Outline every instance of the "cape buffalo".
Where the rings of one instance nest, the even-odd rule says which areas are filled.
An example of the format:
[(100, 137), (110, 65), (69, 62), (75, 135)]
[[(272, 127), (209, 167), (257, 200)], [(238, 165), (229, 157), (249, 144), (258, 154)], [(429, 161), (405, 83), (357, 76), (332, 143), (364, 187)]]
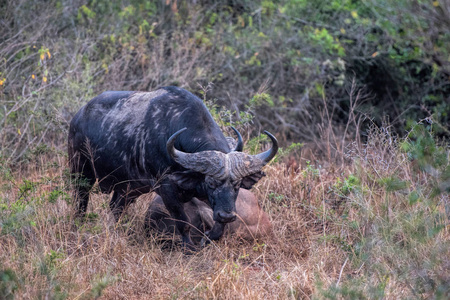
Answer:
[(235, 220), (235, 202), (240, 187), (249, 189), (264, 176), (262, 169), (277, 153), (278, 147), (277, 138), (265, 131), (273, 143), (271, 149), (256, 155), (251, 155), (241, 152), (243, 148), (242, 138), (237, 130), (233, 128), (238, 138), (238, 145), (231, 151), (226, 139), (204, 104), (198, 97), (183, 89), (175, 87), (164, 87), (151, 92), (109, 91), (101, 94), (82, 107), (71, 121), (68, 138), (68, 154), (72, 174), (76, 175), (75, 186), (75, 199), (78, 215), (84, 216), (89, 200), (89, 192), (97, 179), (102, 193), (113, 193), (110, 203), (110, 207), (116, 219), (119, 219), (125, 207), (142, 194), (154, 191), (160, 196), (170, 214), (177, 220), (176, 226), (182, 236), (183, 246), (189, 249), (195, 249), (189, 234), (190, 227), (187, 223), (188, 219), (182, 204), (188, 202), (194, 197), (207, 201), (213, 210), (214, 227), (209, 233), (209, 239), (218, 240), (223, 233), (225, 224)]
[[(268, 216), (260, 207), (257, 199), (252, 192), (244, 189), (240, 189), (236, 202), (236, 211), (237, 219), (233, 222), (226, 224), (224, 232), (230, 234), (234, 234), (245, 239), (254, 239), (272, 234), (272, 226)], [(191, 237), (194, 243), (199, 243), (204, 236), (205, 233), (213, 228), (213, 211), (206, 203), (194, 197), (192, 201), (183, 204), (185, 212), (188, 217), (191, 228)], [(155, 230), (160, 233), (171, 236), (174, 234), (179, 234), (174, 220), (166, 209), (160, 196), (156, 196), (150, 204), (146, 215), (145, 224), (146, 228)]]

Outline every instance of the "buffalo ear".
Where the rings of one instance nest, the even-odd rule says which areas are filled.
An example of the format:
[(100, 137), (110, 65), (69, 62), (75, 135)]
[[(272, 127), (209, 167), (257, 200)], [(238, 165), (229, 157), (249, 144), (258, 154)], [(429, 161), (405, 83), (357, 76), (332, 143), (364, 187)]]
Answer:
[(188, 171), (181, 171), (179, 172), (175, 172), (169, 175), (169, 179), (179, 187), (183, 190), (190, 190), (195, 189), (197, 185), (201, 183), (204, 179), (204, 175), (200, 173), (196, 172)]
[(242, 179), (241, 184), (241, 188), (247, 189), (247, 190), (251, 189), (253, 185), (257, 183), (262, 177), (266, 176), (267, 175), (263, 172), (261, 171), (247, 176)]

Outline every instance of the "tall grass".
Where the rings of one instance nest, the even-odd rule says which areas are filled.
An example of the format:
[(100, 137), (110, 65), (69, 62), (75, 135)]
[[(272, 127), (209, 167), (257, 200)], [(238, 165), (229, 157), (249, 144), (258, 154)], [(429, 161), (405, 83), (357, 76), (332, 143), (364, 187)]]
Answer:
[(159, 243), (156, 235), (147, 236), (143, 229), (144, 216), (152, 196), (143, 196), (129, 209), (127, 221), (115, 224), (108, 208), (109, 195), (93, 194), (87, 221), (83, 225), (74, 220), (67, 174), (66, 157), (61, 152), (36, 154), (34, 164), (20, 170), (1, 169), (0, 189), (0, 298), (90, 299), (100, 297), (105, 299), (180, 298), (237, 299), (287, 298), (306, 299), (349, 299), (448, 298), (450, 294), (449, 205), (449, 151), (436, 143), (426, 126), (418, 124), (414, 127), (406, 138), (400, 139), (392, 136), (387, 128), (373, 128), (368, 134), (366, 143), (347, 146), (339, 163), (324, 163), (327, 159), (306, 162), (303, 152), (302, 167), (295, 172), (280, 161), (266, 167), (267, 175), (253, 190), (274, 225), (274, 236), (262, 240), (244, 241), (228, 236), (192, 255), (184, 255), (175, 244), (168, 247)]
[[(448, 119), (448, 62), (448, 35), (441, 34), (448, 25), (444, 1), (434, 1), (418, 6), (410, 2), (374, 1), (369, 10), (366, 2), (347, 1), (339, 10), (328, 8), (338, 2), (281, 1), (279, 10), (272, 1), (231, 1), (211, 4), (207, 1), (166, 1), (126, 1), (122, 4), (108, 1), (21, 1), (7, 1), (0, 13), (6, 26), (0, 33), (0, 128), (0, 299), (11, 299), (170, 298), (252, 299), (271, 298), (360, 298), (379, 299), (450, 298), (449, 196), (450, 182), (449, 149), (435, 140), (435, 129), (440, 126), (441, 137), (448, 134), (448, 129), (431, 120), (412, 125), (404, 138), (393, 135), (389, 126), (373, 127), (365, 133), (359, 129), (371, 121), (360, 119), (357, 110), (382, 118), (392, 111), (397, 126), (404, 123), (404, 116), (432, 115), (444, 122)], [(116, 225), (108, 209), (109, 195), (93, 194), (87, 222), (81, 223), (74, 219), (66, 155), (62, 150), (70, 118), (84, 103), (100, 92), (110, 89), (147, 90), (172, 83), (203, 95), (205, 100), (219, 98), (209, 106), (221, 125), (231, 122), (245, 131), (265, 129), (274, 130), (281, 141), (308, 142), (283, 149), (275, 162), (265, 168), (267, 175), (253, 190), (274, 225), (274, 235), (263, 240), (243, 241), (229, 236), (190, 256), (184, 255), (176, 245), (161, 244), (157, 235), (147, 236), (143, 229), (144, 216), (152, 195), (142, 197), (129, 209), (127, 219)], [(356, 91), (363, 82), (375, 91), (375, 97), (366, 97)], [(247, 142), (249, 152), (259, 150), (259, 138)], [(209, 86), (195, 90), (198, 84), (206, 84), (214, 81), (214, 90)], [(348, 76), (357, 77), (346, 92)], [(381, 22), (379, 11), (394, 22)]]

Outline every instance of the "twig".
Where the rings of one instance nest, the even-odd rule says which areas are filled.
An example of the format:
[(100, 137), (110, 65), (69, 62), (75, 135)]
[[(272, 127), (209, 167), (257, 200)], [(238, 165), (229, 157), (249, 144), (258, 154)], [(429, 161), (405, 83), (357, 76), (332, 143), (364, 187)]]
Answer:
[(347, 257), (342, 267), (341, 268), (338, 280), (336, 284), (336, 287), (339, 285), (343, 271), (345, 267), (347, 262), (348, 262), (348, 257)]

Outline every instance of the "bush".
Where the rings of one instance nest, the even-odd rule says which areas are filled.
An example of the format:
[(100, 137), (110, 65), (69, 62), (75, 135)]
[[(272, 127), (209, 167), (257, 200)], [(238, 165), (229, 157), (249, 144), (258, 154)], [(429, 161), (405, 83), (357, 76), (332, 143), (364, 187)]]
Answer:
[[(445, 128), (449, 121), (449, 84), (450, 64), (448, 60), (450, 18), (444, 2), (375, 0), (367, 2), (336, 1), (270, 0), (259, 1), (237, 0), (223, 2), (209, 1), (156, 1), (131, 0), (119, 2), (99, 0), (53, 1), (7, 0), (0, 13), (5, 25), (1, 37), (0, 87), (2, 156), (9, 162), (28, 161), (30, 152), (41, 144), (63, 144), (69, 119), (78, 109), (96, 94), (109, 89), (134, 90), (149, 90), (166, 85), (178, 85), (200, 94), (199, 85), (214, 84), (208, 96), (222, 107), (233, 112), (232, 121), (239, 122), (243, 110), (253, 114), (254, 130), (266, 129), (276, 133), (283, 140), (313, 142), (321, 133), (320, 125), (327, 109), (335, 134), (339, 135), (355, 111), (365, 114), (379, 125), (387, 119), (401, 133), (408, 121), (431, 116)], [(364, 87), (368, 94), (361, 103), (352, 103), (352, 93)], [(441, 130), (442, 137), (449, 131)]]

